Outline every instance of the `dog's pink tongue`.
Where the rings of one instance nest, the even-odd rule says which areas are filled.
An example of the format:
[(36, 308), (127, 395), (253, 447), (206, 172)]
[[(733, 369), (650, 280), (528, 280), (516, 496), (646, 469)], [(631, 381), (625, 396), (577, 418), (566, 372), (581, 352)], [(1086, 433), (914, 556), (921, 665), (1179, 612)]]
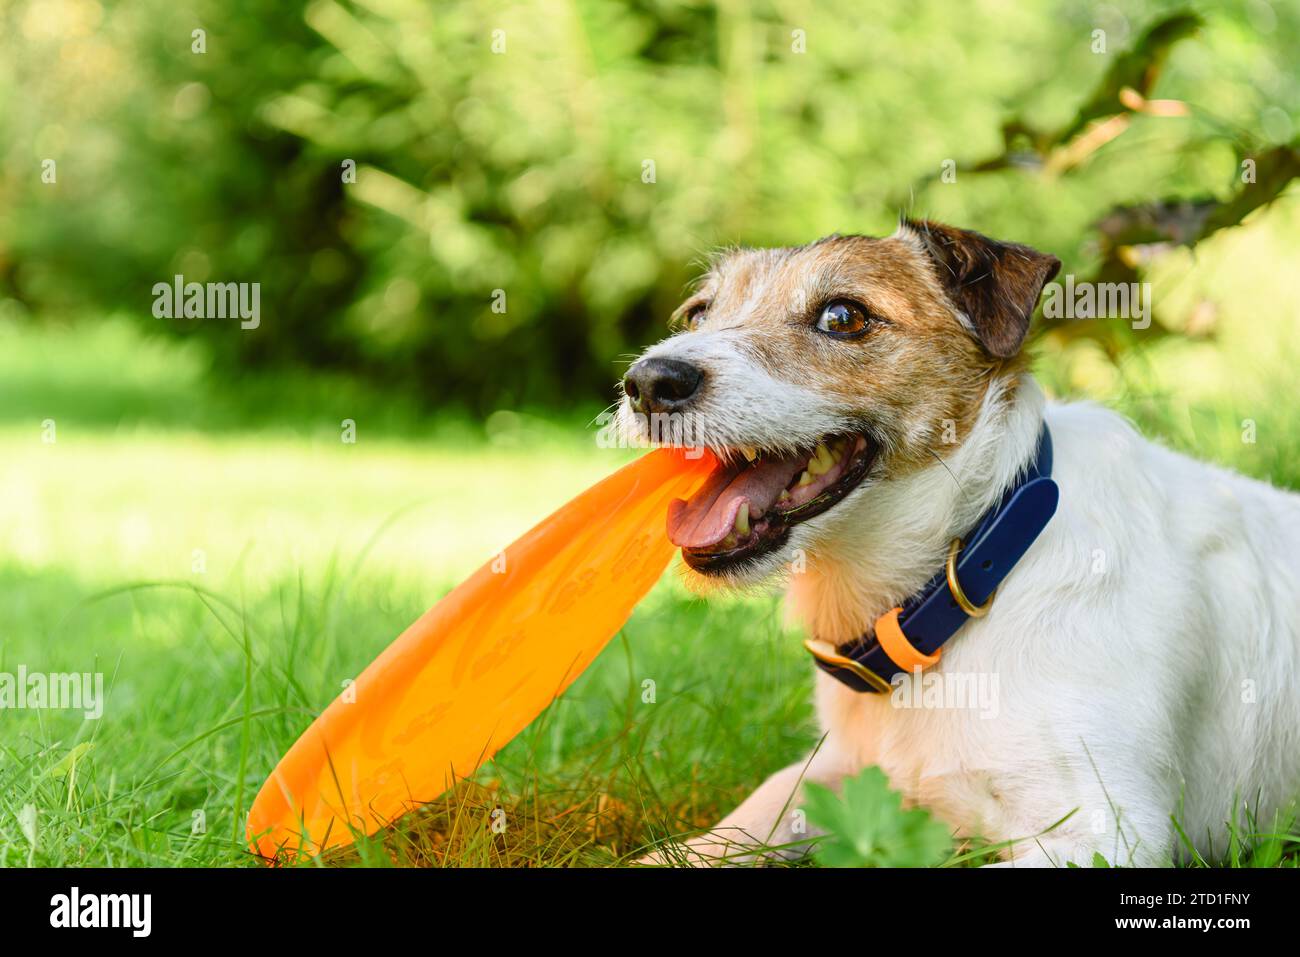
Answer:
[(776, 501), (781, 492), (790, 483), (799, 464), (799, 459), (763, 459), (753, 465), (738, 469), (720, 464), (690, 500), (677, 499), (669, 507), (667, 526), (668, 537), (674, 546), (696, 549), (709, 548), (721, 542), (732, 530), (741, 505), (748, 499), (751, 519), (766, 512)]

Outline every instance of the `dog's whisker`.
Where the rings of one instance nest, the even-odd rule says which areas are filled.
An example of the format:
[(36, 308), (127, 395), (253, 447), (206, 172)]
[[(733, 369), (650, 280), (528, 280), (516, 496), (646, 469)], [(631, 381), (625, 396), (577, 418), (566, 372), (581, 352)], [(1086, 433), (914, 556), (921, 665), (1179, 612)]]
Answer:
[(957, 487), (959, 492), (964, 500), (970, 505), (971, 500), (966, 489), (953, 471), (938, 453), (932, 449), (928, 449), (930, 454), (942, 467)]

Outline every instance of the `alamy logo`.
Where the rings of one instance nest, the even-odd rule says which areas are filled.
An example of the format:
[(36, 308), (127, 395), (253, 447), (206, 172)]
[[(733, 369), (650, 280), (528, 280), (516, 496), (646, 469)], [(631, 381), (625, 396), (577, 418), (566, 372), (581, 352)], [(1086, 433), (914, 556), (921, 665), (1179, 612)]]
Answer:
[(130, 928), (134, 937), (148, 937), (151, 932), (151, 894), (82, 894), (77, 886), (73, 886), (69, 894), (56, 894), (51, 899), (50, 926), (56, 928)]
[(183, 276), (177, 274), (172, 283), (158, 282), (152, 288), (154, 302), (152, 312), (155, 318), (219, 319), (239, 318), (241, 329), (256, 329), (260, 324), (260, 283), (185, 282)]
[(999, 713), (999, 682), (997, 673), (923, 672), (919, 667), (910, 672), (901, 672), (892, 678), (891, 705), (898, 709), (933, 710), (964, 710), (978, 712), (980, 719), (995, 719)]
[(61, 709), (82, 710), (86, 719), (95, 720), (103, 715), (103, 673), (56, 673), (28, 672), (26, 665), (20, 665), (16, 673), (0, 672), (0, 709)]
[(1044, 291), (1043, 316), (1047, 319), (1074, 319), (1115, 318), (1131, 320), (1133, 330), (1145, 330), (1151, 325), (1151, 282), (1113, 283), (1076, 282), (1073, 274), (1066, 274), (1064, 283), (1056, 282), (1047, 284)]
[(671, 446), (685, 449), (684, 457), (693, 460), (702, 457), (707, 444), (702, 439), (704, 432), (701, 418), (693, 413), (652, 413), (628, 412), (621, 414), (607, 410), (596, 416), (595, 423), (599, 426), (596, 437), (598, 448), (642, 448), (660, 446)]

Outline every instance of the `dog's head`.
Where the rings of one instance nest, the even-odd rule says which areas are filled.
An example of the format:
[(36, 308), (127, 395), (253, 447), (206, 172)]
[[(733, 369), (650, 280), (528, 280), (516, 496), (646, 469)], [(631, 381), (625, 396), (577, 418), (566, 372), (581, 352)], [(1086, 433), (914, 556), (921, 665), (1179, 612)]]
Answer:
[(1040, 292), (1059, 269), (1059, 260), (1021, 245), (994, 241), (976, 233), (927, 222), (905, 222), (892, 237), (833, 236), (802, 247), (731, 252), (720, 258), (674, 315), (681, 331), (652, 347), (627, 371), (618, 417), (625, 435), (662, 444), (710, 447), (721, 462), (699, 493), (669, 511), (669, 535), (699, 579), (742, 585), (764, 578), (801, 554), (814, 554), (830, 514), (852, 512), (870, 492), (870, 486), (909, 474), (963, 439), (992, 380), (1015, 366)]

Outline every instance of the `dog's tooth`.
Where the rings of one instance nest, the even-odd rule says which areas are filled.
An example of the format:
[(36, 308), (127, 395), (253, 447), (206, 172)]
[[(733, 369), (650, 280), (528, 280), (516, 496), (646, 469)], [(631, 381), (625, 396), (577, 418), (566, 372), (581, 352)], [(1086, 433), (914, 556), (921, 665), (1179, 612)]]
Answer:
[(834, 466), (837, 460), (824, 443), (819, 443), (815, 449), (814, 453), (808, 464), (808, 471), (815, 476), (819, 476), (828, 473)]
[(734, 526), (736, 532), (741, 536), (746, 536), (750, 533), (749, 512), (749, 503), (747, 501), (742, 503), (736, 515)]
[(740, 446), (739, 449), (745, 457), (747, 461), (752, 462), (757, 458), (757, 450), (752, 446)]
[(809, 471), (803, 471), (797, 484), (800, 487), (812, 484), (813, 478)]
[(778, 502), (783, 502), (787, 501), (791, 499), (790, 493), (788, 489), (783, 489), (778, 499)]

